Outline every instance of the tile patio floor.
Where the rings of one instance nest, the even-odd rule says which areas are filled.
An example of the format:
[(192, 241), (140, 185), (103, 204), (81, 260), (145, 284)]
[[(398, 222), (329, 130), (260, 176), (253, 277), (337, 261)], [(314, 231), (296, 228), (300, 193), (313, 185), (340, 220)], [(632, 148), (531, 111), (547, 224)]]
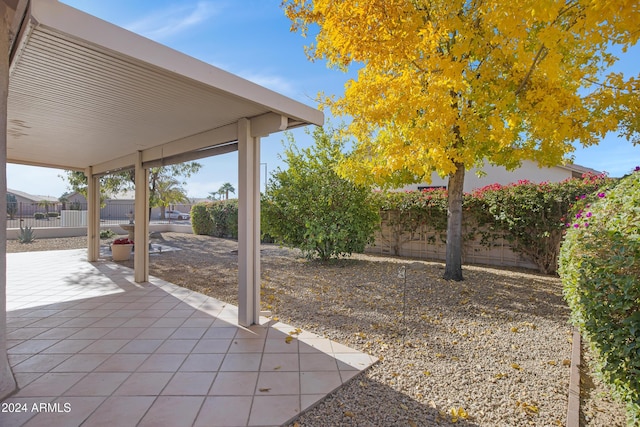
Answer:
[(85, 250), (7, 254), (7, 326), (9, 359), (20, 388), (18, 392), (4, 401), (4, 409), (20, 409), (24, 412), (0, 412), (0, 426), (118, 426), (275, 426), (285, 423), (376, 362), (375, 358), (313, 334), (303, 331), (287, 344), (286, 339), (295, 327), (264, 319), (264, 324), (246, 329), (237, 325), (237, 307), (155, 278), (144, 284), (134, 284), (132, 270), (107, 261), (87, 263)]

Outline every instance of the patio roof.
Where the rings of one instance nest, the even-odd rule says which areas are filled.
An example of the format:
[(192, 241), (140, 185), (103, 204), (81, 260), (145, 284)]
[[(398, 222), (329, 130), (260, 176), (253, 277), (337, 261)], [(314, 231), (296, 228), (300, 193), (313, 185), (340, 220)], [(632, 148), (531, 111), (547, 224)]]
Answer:
[(80, 170), (93, 166), (94, 174), (133, 166), (140, 151), (145, 166), (190, 160), (236, 149), (238, 119), (252, 119), (252, 136), (256, 137), (309, 124), (323, 125), (323, 115), (320, 111), (126, 30), (53, 0), (30, 0), (20, 31), (12, 44), (10, 58), (10, 79), (8, 101), (7, 162)]

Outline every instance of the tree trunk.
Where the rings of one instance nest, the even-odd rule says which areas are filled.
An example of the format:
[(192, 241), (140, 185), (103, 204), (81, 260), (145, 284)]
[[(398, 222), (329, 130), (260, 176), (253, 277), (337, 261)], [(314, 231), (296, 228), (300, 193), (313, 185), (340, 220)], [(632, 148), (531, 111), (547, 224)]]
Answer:
[(449, 176), (448, 191), (447, 231), (446, 246), (446, 264), (443, 278), (446, 280), (463, 281), (462, 268), (462, 211), (463, 189), (465, 170), (464, 164), (457, 164), (457, 170)]

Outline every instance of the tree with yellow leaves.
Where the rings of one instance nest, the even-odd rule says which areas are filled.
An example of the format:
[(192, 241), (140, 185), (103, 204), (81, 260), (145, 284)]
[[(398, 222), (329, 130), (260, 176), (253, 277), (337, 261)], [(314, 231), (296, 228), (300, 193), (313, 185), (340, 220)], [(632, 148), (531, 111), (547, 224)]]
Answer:
[(332, 0), (284, 0), (283, 6), (292, 23), (292, 30), (317, 31), (315, 42), (306, 50), (310, 59), (325, 59), (330, 66), (345, 70), (354, 65), (359, 67), (357, 79), (346, 82), (344, 96), (320, 100), (336, 115), (352, 118), (348, 131), (357, 139), (354, 150), (342, 165), (341, 174), (357, 182), (388, 186), (428, 181), (434, 171), (449, 178), (447, 249), (445, 279), (462, 280), (461, 251), (462, 198), (465, 170), (482, 164), (485, 159), (492, 164), (516, 168), (524, 158), (536, 161), (543, 167), (560, 164), (572, 152), (577, 141), (586, 146), (595, 144), (608, 132), (623, 126), (628, 138), (637, 130), (637, 104), (640, 79), (605, 72), (617, 59), (608, 50), (614, 44), (625, 49), (636, 43), (640, 34), (639, 7), (637, 0), (524, 0), (516, 2), (503, 0), (370, 0), (359, 2)]

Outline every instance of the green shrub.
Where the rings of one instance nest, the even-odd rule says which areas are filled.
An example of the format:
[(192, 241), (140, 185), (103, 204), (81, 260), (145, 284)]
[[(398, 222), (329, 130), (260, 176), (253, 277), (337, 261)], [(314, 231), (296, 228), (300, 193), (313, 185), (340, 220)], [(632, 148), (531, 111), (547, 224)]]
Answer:
[[(557, 272), (557, 262), (566, 222), (567, 216), (573, 204), (583, 195), (591, 193), (611, 180), (602, 175), (585, 174), (582, 179), (571, 179), (558, 183), (544, 183), (536, 184), (526, 181), (506, 186), (494, 186), (476, 191), (469, 199), (480, 199), (480, 206), (473, 210), (481, 223), (489, 224), (492, 230), (500, 231), (502, 236), (510, 243), (514, 251), (526, 257), (538, 266), (539, 271), (545, 274), (552, 274)], [(471, 202), (467, 197), (465, 203)]]
[(323, 260), (364, 251), (367, 244), (372, 242), (375, 229), (379, 222), (379, 215), (370, 200), (370, 189), (355, 185), (339, 177), (334, 169), (342, 155), (341, 149), (345, 144), (335, 134), (327, 133), (321, 128), (316, 128), (313, 134), (316, 144), (308, 149), (299, 150), (291, 137), (283, 158), (289, 169), (283, 170), (279, 168), (272, 174), (262, 206), (264, 232), (274, 238), (279, 243), (300, 249), (309, 258), (317, 257)]
[(582, 199), (571, 220), (560, 254), (560, 272), (563, 283), (565, 297), (571, 309), (573, 323), (577, 325), (594, 352), (598, 370), (614, 392), (627, 406), (630, 425), (638, 425), (640, 421), (640, 217), (640, 171), (636, 171), (609, 190), (600, 190), (595, 197)]
[(35, 212), (34, 215), (34, 219), (39, 220), (45, 219), (46, 218), (46, 214), (41, 212)]
[[(477, 190), (470, 194), (465, 194), (463, 202), (463, 220), (465, 231), (464, 240), (479, 240), (481, 244), (491, 248), (500, 238), (508, 241), (514, 251), (537, 265), (540, 272), (547, 274), (556, 274), (558, 256), (568, 213), (573, 205), (582, 195), (590, 193), (611, 180), (604, 175), (587, 174), (580, 179), (571, 179), (558, 183), (545, 183), (535, 184), (528, 181), (521, 181), (508, 185), (493, 184)], [(440, 189), (404, 192), (374, 192), (373, 199), (381, 210), (381, 217), (391, 231), (385, 238), (390, 241), (395, 254), (399, 254), (401, 245), (410, 239), (416, 233), (424, 233), (422, 237), (433, 244), (446, 241), (447, 211), (447, 191)]]
[(204, 203), (199, 203), (192, 206), (190, 214), (191, 214), (191, 221), (192, 225), (193, 233), (197, 235), (212, 235), (214, 227), (213, 221), (209, 214), (207, 207), (212, 203), (208, 202), (202, 202)]
[(57, 212), (48, 212), (47, 215), (49, 218), (57, 218), (59, 217), (59, 213)]
[(192, 227), (195, 234), (206, 235), (217, 237), (238, 239), (238, 201), (234, 199), (232, 200), (205, 202), (194, 205), (191, 210)]
[(207, 211), (213, 223), (213, 229), (210, 235), (218, 237), (238, 239), (238, 201), (234, 199), (231, 200), (219, 201), (211, 202), (207, 207)]
[(35, 239), (35, 235), (32, 229), (33, 228), (29, 226), (23, 227), (21, 223), (20, 227), (20, 231), (18, 237), (18, 241), (21, 243), (31, 243), (36, 240)]
[(100, 231), (100, 239), (108, 239), (116, 235), (116, 234), (113, 230), (109, 229), (105, 229)]

